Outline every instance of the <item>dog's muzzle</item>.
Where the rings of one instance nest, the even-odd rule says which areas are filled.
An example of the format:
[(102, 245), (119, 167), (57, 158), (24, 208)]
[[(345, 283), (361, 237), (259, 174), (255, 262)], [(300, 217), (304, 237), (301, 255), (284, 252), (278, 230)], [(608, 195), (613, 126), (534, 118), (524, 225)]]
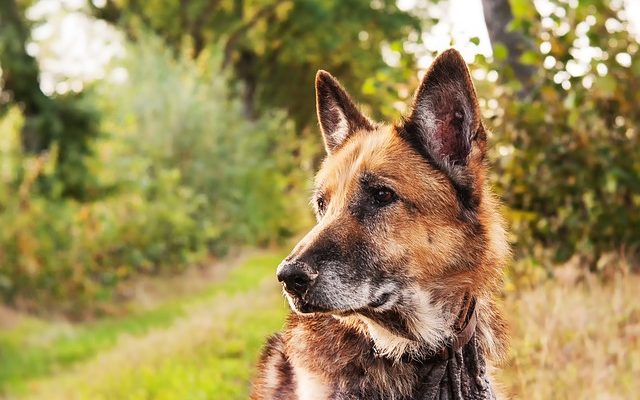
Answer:
[(314, 271), (305, 263), (299, 261), (289, 262), (285, 261), (278, 266), (277, 273), (277, 280), (282, 283), (285, 290), (291, 295), (302, 298), (317, 277), (319, 275)]

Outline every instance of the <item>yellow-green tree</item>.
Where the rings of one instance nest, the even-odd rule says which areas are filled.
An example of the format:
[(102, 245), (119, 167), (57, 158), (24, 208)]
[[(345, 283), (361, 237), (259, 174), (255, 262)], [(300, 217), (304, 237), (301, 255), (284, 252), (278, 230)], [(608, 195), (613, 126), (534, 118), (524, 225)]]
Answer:
[[(360, 94), (364, 80), (374, 76), (382, 89), (393, 91), (383, 85), (386, 80), (398, 82), (407, 80), (413, 68), (393, 68), (383, 61), (380, 48), (384, 44), (401, 50), (403, 40), (412, 32), (421, 31), (420, 21), (409, 13), (399, 10), (395, 0), (356, 1), (328, 0), (204, 0), (188, 1), (108, 0), (103, 7), (93, 9), (95, 16), (121, 25), (133, 38), (140, 27), (148, 28), (166, 41), (167, 45), (175, 49), (187, 46), (195, 57), (205, 48), (220, 42), (224, 50), (223, 67), (233, 70), (233, 77), (242, 84), (239, 93), (243, 101), (245, 116), (251, 119), (267, 108), (284, 108), (302, 129), (315, 120), (313, 81), (317, 69), (328, 69), (343, 80), (352, 92)], [(369, 104), (375, 105), (385, 101), (380, 96), (381, 89), (376, 96), (364, 96), (360, 99)], [(399, 62), (399, 66), (413, 66), (412, 57), (404, 55)]]

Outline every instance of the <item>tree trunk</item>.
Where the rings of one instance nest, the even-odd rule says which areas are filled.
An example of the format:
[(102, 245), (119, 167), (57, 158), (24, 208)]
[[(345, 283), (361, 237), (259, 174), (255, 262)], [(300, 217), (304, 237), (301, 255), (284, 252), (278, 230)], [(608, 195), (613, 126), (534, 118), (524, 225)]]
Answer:
[(519, 59), (526, 50), (534, 50), (534, 44), (525, 37), (522, 33), (508, 30), (509, 23), (513, 20), (513, 16), (509, 0), (482, 0), (484, 18), (493, 49), (497, 44), (501, 44), (506, 48), (508, 53), (506, 61), (507, 65), (511, 67), (515, 76), (521, 83), (523, 88), (520, 94), (525, 95), (532, 87), (532, 79), (535, 69), (533, 66), (523, 64)]
[[(22, 18), (16, 0), (0, 0), (0, 65), (2, 69), (2, 90), (9, 95), (9, 102), (14, 102), (22, 105), (27, 122), (23, 134), (23, 144), (26, 150), (32, 152), (38, 152), (47, 148), (51, 140), (51, 128), (52, 120), (51, 116), (56, 107), (53, 101), (41, 91), (39, 84), (39, 66), (36, 59), (29, 55), (26, 51), (26, 45), (29, 39), (29, 30)], [(40, 117), (38, 123), (30, 124), (32, 117)]]
[[(90, 141), (98, 134), (98, 115), (79, 103), (78, 96), (50, 97), (41, 91), (39, 79), (39, 65), (36, 59), (27, 53), (26, 46), (30, 38), (30, 29), (16, 0), (0, 0), (0, 65), (2, 69), (2, 81), (0, 101), (0, 113), (10, 104), (18, 104), (22, 109), (25, 119), (25, 123), (22, 133), (22, 145), (26, 152), (38, 153), (48, 149), (54, 141), (58, 144), (58, 150), (56, 168), (56, 176), (52, 178), (63, 184), (62, 195), (84, 200), (92, 195), (86, 188), (94, 188), (93, 179), (85, 164), (85, 156), (91, 153)], [(53, 186), (45, 181), (49, 178), (39, 177), (42, 190), (47, 190)]]

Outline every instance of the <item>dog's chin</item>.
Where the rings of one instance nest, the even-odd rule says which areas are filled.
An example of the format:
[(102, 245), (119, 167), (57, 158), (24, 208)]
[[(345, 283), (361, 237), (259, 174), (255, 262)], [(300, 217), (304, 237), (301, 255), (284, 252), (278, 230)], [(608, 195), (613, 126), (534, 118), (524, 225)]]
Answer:
[(347, 316), (357, 314), (363, 312), (379, 312), (386, 311), (394, 307), (397, 299), (393, 295), (385, 294), (371, 300), (364, 304), (355, 304), (347, 306), (340, 306), (314, 303), (291, 294), (285, 291), (285, 295), (292, 311), (300, 315), (309, 315), (319, 313), (323, 313), (342, 316)]
[(329, 313), (333, 311), (329, 308), (318, 305), (305, 301), (298, 297), (287, 293), (284, 294), (287, 299), (291, 309), (296, 313), (300, 315), (309, 315), (317, 313)]

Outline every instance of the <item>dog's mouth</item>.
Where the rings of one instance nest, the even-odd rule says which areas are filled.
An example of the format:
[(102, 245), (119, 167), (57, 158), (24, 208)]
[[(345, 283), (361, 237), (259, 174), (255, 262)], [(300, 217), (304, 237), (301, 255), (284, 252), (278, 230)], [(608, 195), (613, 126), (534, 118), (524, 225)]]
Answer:
[(298, 314), (328, 313), (331, 312), (331, 308), (324, 307), (305, 300), (297, 295), (290, 293), (285, 289), (284, 292), (285, 296), (289, 303), (291, 309)]
[(374, 297), (365, 304), (355, 304), (348, 306), (343, 305), (339, 306), (328, 304), (319, 303), (309, 298), (308, 293), (299, 296), (284, 289), (284, 293), (292, 310), (300, 315), (319, 313), (328, 313), (336, 315), (345, 316), (365, 312), (367, 313), (387, 311), (393, 308), (398, 303), (398, 297), (396, 293), (392, 292), (383, 292)]

